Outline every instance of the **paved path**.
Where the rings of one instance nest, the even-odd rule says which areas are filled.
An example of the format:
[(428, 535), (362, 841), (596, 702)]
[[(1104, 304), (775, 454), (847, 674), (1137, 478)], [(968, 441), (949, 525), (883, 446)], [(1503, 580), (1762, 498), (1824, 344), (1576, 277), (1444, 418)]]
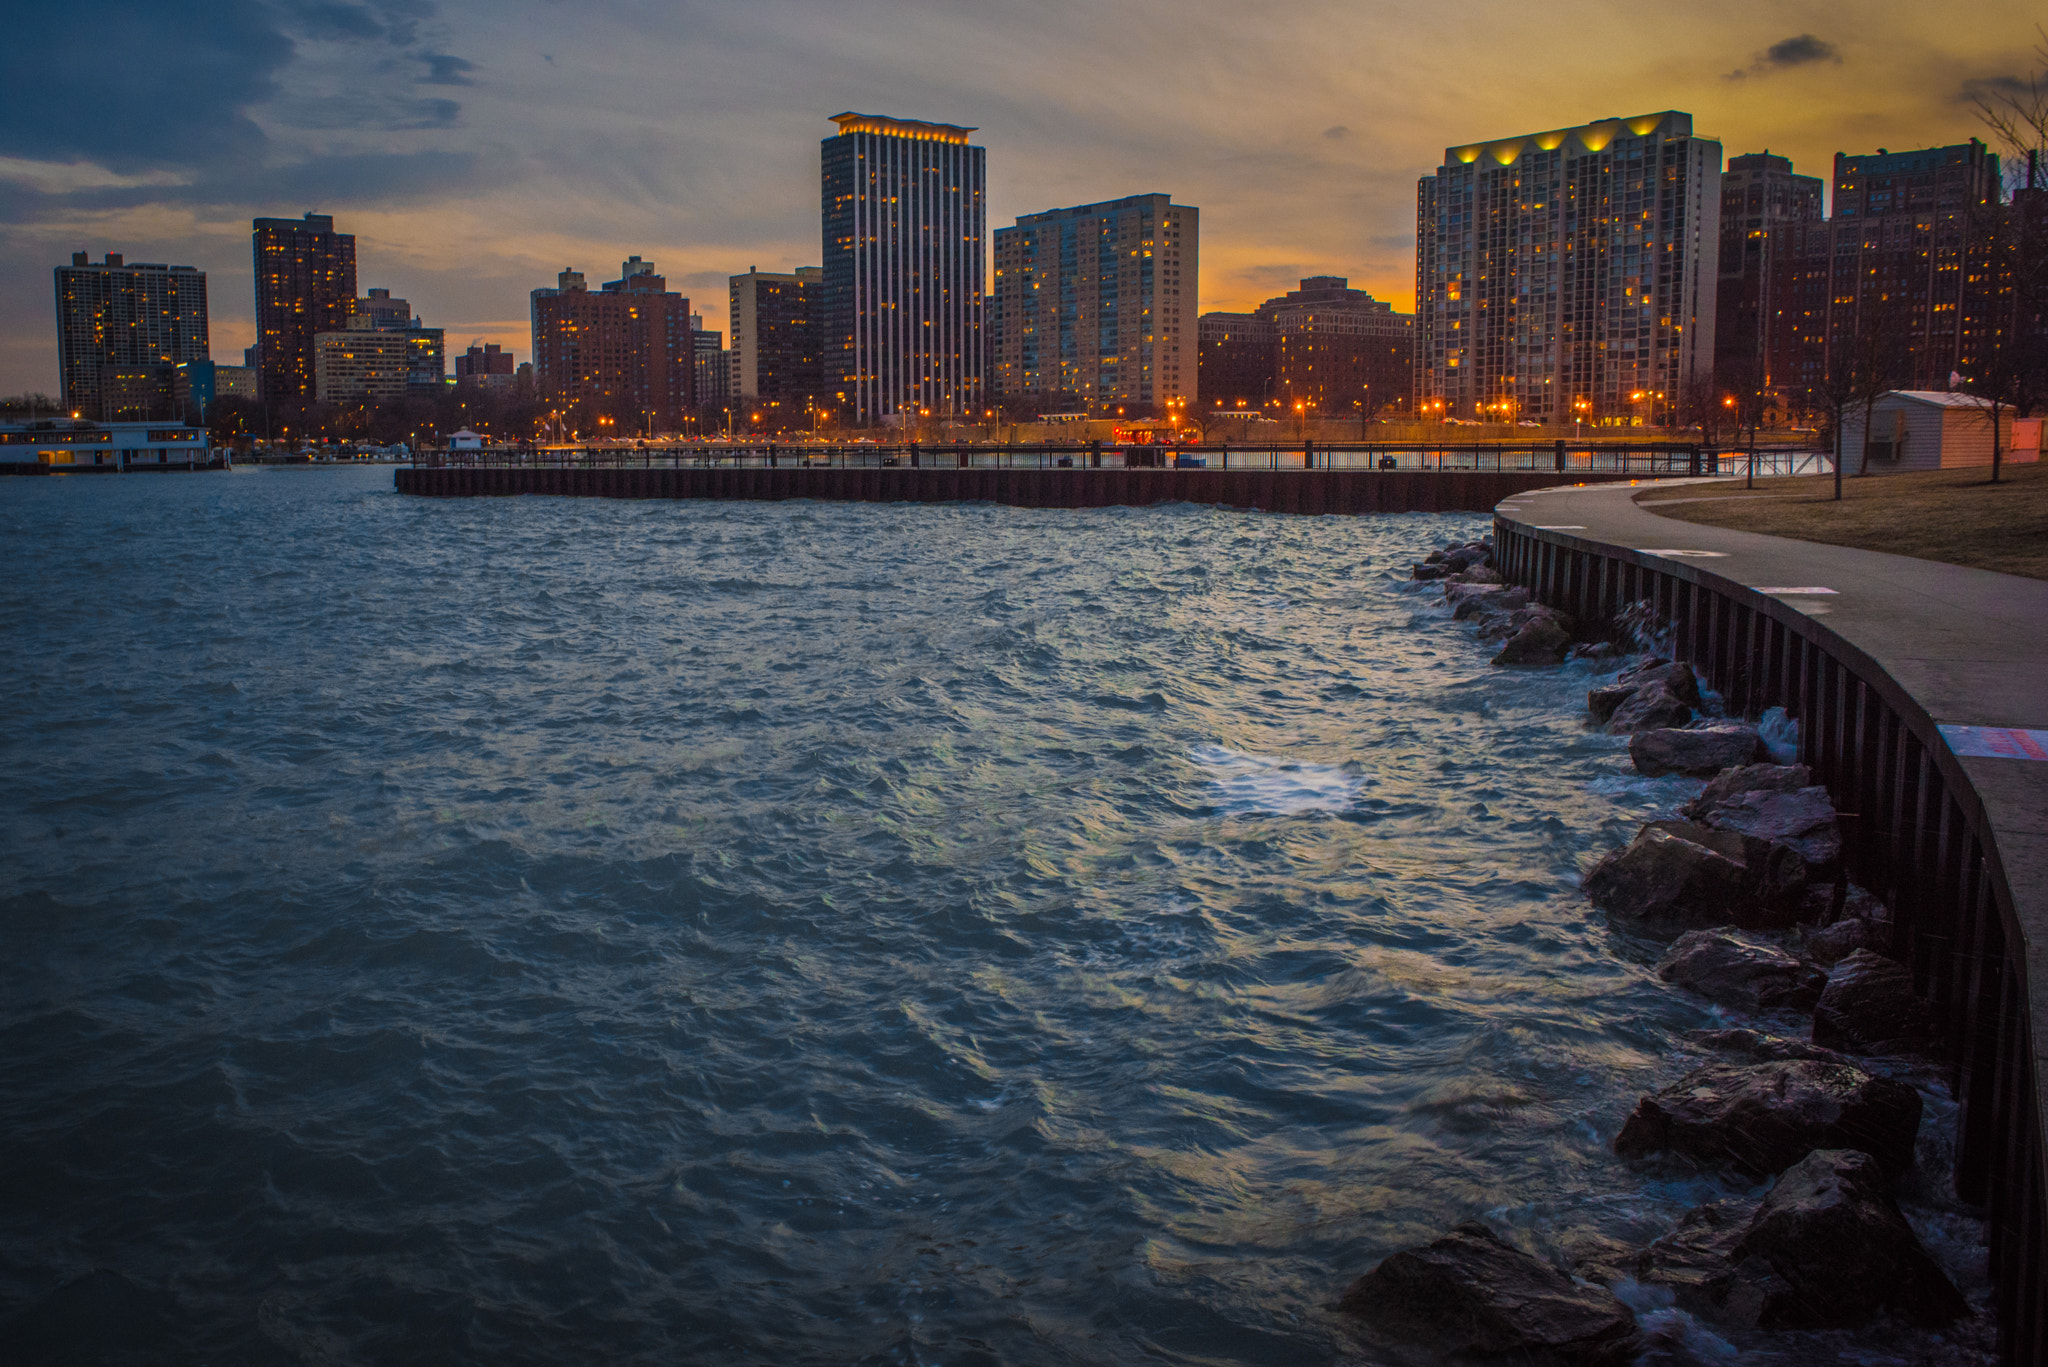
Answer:
[(1612, 485), (1570, 487), (1511, 497), (1496, 507), (1497, 516), (1531, 527), (1684, 561), (1699, 570), (1769, 594), (1817, 619), (1882, 666), (1939, 724), (1985, 807), (2025, 940), (2026, 977), (2037, 1065), (2048, 1065), (2048, 760), (1968, 755), (1972, 740), (2012, 740), (1959, 735), (1949, 727), (1980, 727), (2048, 731), (2048, 582), (1894, 555), (1697, 525), (1659, 516), (1632, 501), (1638, 487)]

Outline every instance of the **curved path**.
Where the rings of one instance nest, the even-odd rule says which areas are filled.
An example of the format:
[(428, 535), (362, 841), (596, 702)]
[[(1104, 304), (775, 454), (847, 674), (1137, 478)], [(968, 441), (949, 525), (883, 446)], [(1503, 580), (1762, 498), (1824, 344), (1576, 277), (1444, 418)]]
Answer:
[[(1685, 566), (1710, 589), (1734, 584), (1776, 600), (1824, 627), (1880, 667), (1930, 717), (1979, 800), (2011, 898), (2035, 1071), (2036, 1123), (2048, 1091), (2038, 1070), (2048, 1063), (2048, 582), (1894, 555), (1691, 524), (1662, 517), (1633, 502), (1637, 487), (1609, 485), (1556, 488), (1511, 496), (1494, 509), (1498, 520), (1537, 533), (1538, 539), (1597, 556), (1619, 547), (1654, 562)], [(1701, 498), (1712, 497), (1719, 481), (1699, 481)]]

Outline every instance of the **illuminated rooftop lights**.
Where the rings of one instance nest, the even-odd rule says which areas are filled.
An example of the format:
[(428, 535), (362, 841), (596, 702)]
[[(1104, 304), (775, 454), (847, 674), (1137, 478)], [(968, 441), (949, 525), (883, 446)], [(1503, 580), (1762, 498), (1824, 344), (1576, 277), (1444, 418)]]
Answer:
[(839, 127), (840, 135), (864, 132), (956, 144), (966, 144), (970, 133), (978, 129), (971, 127), (867, 115), (849, 111), (830, 118)]

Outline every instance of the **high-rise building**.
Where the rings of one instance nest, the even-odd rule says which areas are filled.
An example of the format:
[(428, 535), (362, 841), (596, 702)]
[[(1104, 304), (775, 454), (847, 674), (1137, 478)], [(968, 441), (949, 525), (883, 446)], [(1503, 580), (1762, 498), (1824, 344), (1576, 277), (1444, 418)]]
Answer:
[[(1980, 257), (1985, 240), (2011, 218), (2002, 202), (1998, 158), (1975, 139), (1968, 143), (1901, 153), (1836, 154), (1831, 217), (1783, 217), (1765, 240), (1757, 386), (1788, 421), (1825, 415), (1824, 391), (1835, 381), (1914, 390), (1947, 390), (1953, 373), (1971, 374), (1978, 339), (2002, 327), (2011, 302), (1995, 289)], [(1733, 367), (1722, 378), (1727, 389), (1747, 382)]]
[(206, 360), (181, 363), (175, 369), (173, 383), (174, 410), (180, 417), (205, 419), (215, 400), (229, 398), (254, 400), (258, 397), (256, 371), (242, 366), (222, 365)]
[(623, 264), (620, 278), (590, 292), (580, 271), (563, 270), (556, 286), (531, 292), (534, 369), (539, 398), (564, 414), (570, 426), (589, 436), (638, 436), (677, 432), (694, 403), (695, 347), (688, 298), (667, 291), (665, 279), (636, 255)]
[(702, 314), (693, 314), (689, 317), (695, 362), (695, 405), (701, 410), (724, 406), (730, 397), (731, 355), (725, 346), (722, 332), (704, 329)]
[(382, 400), (413, 394), (438, 392), (446, 382), (444, 329), (426, 327), (412, 312), (408, 300), (392, 298), (389, 289), (371, 288), (364, 298), (352, 299), (346, 328), (316, 334), (315, 395), (323, 402)]
[(1199, 395), (1205, 410), (1262, 410), (1274, 397), (1278, 364), (1278, 339), (1272, 318), (1264, 313), (1212, 312), (1199, 316)]
[(848, 113), (832, 116), (840, 131), (821, 147), (824, 284), (824, 383), (847, 420), (859, 426), (891, 418), (902, 411), (953, 414), (979, 413), (986, 401), (984, 320), (986, 281), (985, 149), (968, 143), (972, 128)]
[(1195, 402), (1198, 382), (1199, 209), (1173, 204), (1167, 194), (1149, 194), (1026, 215), (995, 234), (995, 287), (991, 323), (993, 389), (1005, 397), (1031, 396), (1064, 410), (1160, 415)]
[[(69, 409), (95, 421), (111, 421), (126, 413), (144, 419), (166, 415), (173, 369), (181, 364), (209, 359), (209, 331), (205, 273), (190, 267), (125, 262), (122, 255), (108, 253), (100, 264), (90, 263), (86, 253), (73, 253), (70, 265), (55, 268), (55, 283), (60, 375), (64, 405)], [(106, 411), (110, 395), (102, 390), (110, 376), (120, 390), (114, 412)]]
[(1408, 402), (1414, 367), (1414, 317), (1349, 286), (1346, 277), (1320, 276), (1302, 279), (1298, 289), (1266, 301), (1253, 313), (1212, 313), (1201, 316), (1201, 390), (1205, 411), (1272, 408), (1331, 416), (1352, 416)]
[(1772, 319), (1790, 302), (1779, 298), (1775, 289), (1785, 278), (1779, 259), (1804, 239), (1791, 225), (1819, 223), (1823, 217), (1823, 184), (1818, 178), (1794, 174), (1790, 159), (1765, 152), (1729, 158), (1722, 180), (1715, 344), (1715, 369), (1721, 388), (1763, 389), (1770, 369), (1768, 353)]
[(257, 325), (256, 366), (265, 402), (313, 400), (317, 395), (316, 338), (322, 333), (346, 330), (356, 302), (356, 256), (354, 235), (334, 232), (332, 217), (309, 213), (301, 220), (262, 218), (254, 220), (253, 245)]
[(1270, 319), (1276, 346), (1275, 395), (1287, 409), (1343, 417), (1372, 412), (1409, 400), (1414, 360), (1414, 316), (1395, 312), (1389, 303), (1376, 300), (1366, 291), (1350, 288), (1346, 277), (1322, 276), (1302, 279), (1298, 289), (1261, 305), (1260, 313)]
[(823, 268), (803, 267), (789, 274), (762, 273), (751, 267), (747, 274), (730, 276), (730, 327), (734, 369), (739, 381), (735, 398), (759, 411), (774, 411), (778, 427), (800, 419), (812, 401), (824, 394), (820, 356)]
[(481, 389), (512, 389), (516, 374), (515, 356), (494, 342), (480, 345), (472, 344), (464, 355), (455, 358), (454, 369), (457, 386), (467, 385)]
[(1418, 404), (1442, 404), (1446, 417), (1566, 422), (1577, 416), (1613, 425), (1675, 421), (1712, 373), (1720, 220), (1721, 144), (1693, 136), (1690, 114), (1667, 111), (1447, 148), (1441, 168), (1419, 182), (1415, 377)]

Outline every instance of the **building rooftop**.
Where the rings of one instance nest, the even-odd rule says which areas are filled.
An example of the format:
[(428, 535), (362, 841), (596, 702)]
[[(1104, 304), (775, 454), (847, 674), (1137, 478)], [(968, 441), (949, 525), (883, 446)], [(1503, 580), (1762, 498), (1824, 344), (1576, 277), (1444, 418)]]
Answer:
[(966, 144), (970, 133), (978, 130), (974, 127), (873, 116), (849, 111), (831, 117), (831, 121), (839, 125), (840, 135), (864, 132), (961, 144)]

